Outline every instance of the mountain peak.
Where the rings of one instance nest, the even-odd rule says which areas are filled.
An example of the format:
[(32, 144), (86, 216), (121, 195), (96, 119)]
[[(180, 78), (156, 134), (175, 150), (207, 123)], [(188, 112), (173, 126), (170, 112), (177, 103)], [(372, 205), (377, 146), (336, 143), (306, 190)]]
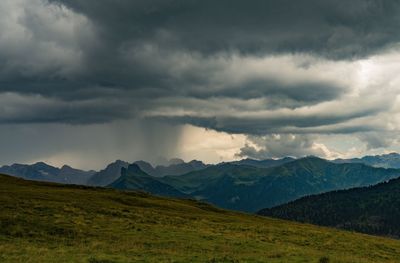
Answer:
[(124, 161), (120, 160), (117, 160), (113, 162), (108, 165), (107, 165), (106, 169), (109, 168), (117, 166), (128, 166), (128, 163)]
[(39, 166), (46, 167), (50, 167), (50, 165), (49, 165), (44, 162), (40, 161), (41, 162), (37, 162), (33, 164), (34, 166), (38, 167)]
[(75, 170), (75, 169), (68, 165), (63, 165), (61, 168), (61, 170)]
[(136, 161), (133, 163), (140, 165), (138, 166), (143, 165), (147, 165), (152, 167), (152, 164), (148, 162), (143, 160), (138, 160), (140, 161)]
[(168, 163), (170, 165), (174, 165), (181, 164), (185, 163), (184, 160), (183, 160), (179, 158), (173, 158), (169, 160)]
[(400, 154), (396, 152), (392, 152), (390, 153), (381, 155), (383, 156), (394, 157), (398, 157)]
[(187, 163), (189, 164), (205, 164), (201, 161), (197, 160), (191, 160), (191, 161)]
[(59, 169), (53, 166), (47, 164), (43, 162), (38, 162), (32, 165), (32, 167), (36, 168), (34, 169), (50, 170), (59, 170)]
[(114, 164), (120, 164), (127, 163), (125, 161), (118, 159), (115, 161), (114, 160)]
[(134, 173), (138, 173), (145, 174), (145, 172), (143, 172), (137, 164), (133, 163), (134, 164), (130, 164), (127, 169), (128, 172)]

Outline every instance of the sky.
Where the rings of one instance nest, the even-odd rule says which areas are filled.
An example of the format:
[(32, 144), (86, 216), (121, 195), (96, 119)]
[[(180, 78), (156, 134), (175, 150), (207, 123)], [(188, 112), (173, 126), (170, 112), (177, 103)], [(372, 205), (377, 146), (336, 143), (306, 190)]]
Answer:
[(260, 159), (314, 155), (329, 159), (354, 157), (400, 151), (400, 32), (400, 2), (396, 0), (358, 0), (348, 1), (326, 0), (217, 0), (1, 0), (0, 5), (0, 146), (0, 164), (46, 162), (58, 166), (66, 164), (85, 169), (99, 169), (117, 159), (129, 161), (144, 160), (157, 164), (175, 156), (186, 160), (197, 159), (209, 163), (245, 158)]

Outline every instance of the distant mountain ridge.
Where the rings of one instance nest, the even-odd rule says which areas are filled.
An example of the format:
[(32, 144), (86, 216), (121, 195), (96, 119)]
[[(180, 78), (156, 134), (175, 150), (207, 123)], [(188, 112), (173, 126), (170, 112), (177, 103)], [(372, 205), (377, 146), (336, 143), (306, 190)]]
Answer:
[(303, 222), (325, 226), (329, 226), (371, 234), (383, 235), (400, 238), (400, 179), (399, 178), (373, 186), (337, 191), (304, 197), (295, 201), (283, 205), (268, 209), (263, 209), (257, 213), (261, 215)]
[[(157, 166), (154, 168), (150, 163), (143, 161), (137, 161), (133, 163), (137, 165), (143, 171), (147, 174), (156, 177), (161, 177), (167, 175), (179, 175), (194, 171), (203, 169), (209, 165), (207, 165), (199, 161), (194, 160), (187, 163), (183, 162), (177, 162), (176, 159), (168, 166)], [(106, 186), (112, 183), (116, 180), (121, 176), (121, 168), (127, 168), (130, 164), (127, 162), (118, 160), (108, 165), (105, 169), (104, 169), (96, 173), (88, 180), (87, 184), (94, 186)]]
[(61, 183), (70, 184), (86, 184), (87, 180), (96, 172), (94, 171), (85, 171), (73, 168), (69, 166), (65, 165), (61, 168), (54, 167), (43, 162), (39, 162), (31, 165), (23, 164), (14, 164), (9, 166), (7, 165), (0, 167), (0, 173), (6, 174), (26, 179), (38, 181), (44, 181)]
[(150, 163), (143, 161), (136, 161), (135, 163), (144, 171), (148, 174), (157, 177), (162, 177), (168, 175), (179, 175), (187, 173), (192, 171), (196, 171), (204, 169), (209, 166), (200, 161), (194, 160), (186, 163), (182, 160), (178, 159), (172, 159), (168, 165), (160, 165), (153, 167)]
[(343, 159), (339, 159), (333, 160), (333, 162), (338, 163), (363, 163), (363, 164), (375, 167), (390, 168), (394, 168), (399, 169), (400, 167), (400, 154), (396, 153), (388, 153), (390, 154), (386, 154), (371, 156), (365, 156), (361, 158)]
[(261, 168), (267, 168), (274, 167), (293, 161), (297, 159), (290, 157), (283, 157), (285, 158), (277, 159), (271, 159), (257, 160), (248, 158), (237, 161), (230, 162), (228, 162), (232, 164), (243, 165), (248, 165)]
[[(85, 171), (65, 165), (61, 168), (54, 167), (43, 162), (39, 162), (34, 164), (21, 164), (5, 165), (0, 168), (0, 173), (2, 173), (31, 180), (71, 184), (76, 184), (98, 186), (106, 186), (113, 182), (121, 176), (121, 169), (128, 167), (130, 163), (121, 160), (117, 160), (107, 165), (103, 170), (97, 171)], [(167, 175), (180, 175), (186, 173), (203, 169), (209, 166), (200, 161), (194, 160), (187, 163), (179, 159), (171, 159), (169, 165), (161, 165), (154, 167), (149, 163), (144, 161), (139, 161), (135, 162), (141, 169), (150, 175), (157, 177), (161, 177)]]

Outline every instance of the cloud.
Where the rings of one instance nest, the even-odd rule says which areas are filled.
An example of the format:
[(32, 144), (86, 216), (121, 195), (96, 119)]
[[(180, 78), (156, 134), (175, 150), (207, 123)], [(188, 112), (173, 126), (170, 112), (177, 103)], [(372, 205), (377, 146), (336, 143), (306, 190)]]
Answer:
[(62, 5), (49, 4), (43, 0), (34, 0), (30, 1), (22, 0), (5, 0), (0, 3), (0, 31), (2, 32), (0, 36), (0, 57), (3, 62), (0, 67), (0, 78), (4, 81), (14, 81), (20, 78), (39, 78), (45, 81), (49, 78), (69, 78), (76, 74), (80, 74), (84, 70), (83, 65), (83, 52), (82, 48), (86, 41), (91, 41), (92, 33), (91, 23), (83, 16), (76, 13)]
[[(305, 106), (293, 109), (289, 108), (269, 109), (265, 109), (264, 104), (256, 100), (254, 101), (250, 100), (238, 102), (221, 99), (213, 99), (205, 101), (191, 100), (186, 101), (186, 103), (181, 100), (175, 101), (171, 101), (170, 106), (165, 106), (158, 110), (154, 109), (148, 113), (148, 117), (152, 117), (169, 122), (186, 123), (232, 133), (241, 133), (259, 135), (271, 133), (344, 133), (353, 132), (358, 129), (376, 129), (383, 128), (384, 123), (376, 123), (373, 125), (367, 121), (381, 112), (385, 112), (393, 103), (392, 99), (385, 96), (378, 96), (374, 98), (352, 97), (342, 100), (327, 102), (309, 106)], [(190, 105), (186, 110), (185, 105)], [(362, 100), (362, 104), (357, 102)], [(253, 107), (250, 106), (254, 103)]]
[[(347, 6), (327, 1), (306, 1), (302, 4), (283, 1), (257, 1), (249, 5), (242, 2), (176, 1), (120, 1), (116, 3), (105, 1), (73, 1), (20, 0), (3, 2), (3, 28), (10, 36), (0, 39), (0, 52), (6, 61), (1, 74), (3, 97), (8, 99), (4, 107), (14, 109), (4, 112), (1, 122), (19, 122), (98, 123), (131, 118), (148, 118), (184, 124), (187, 123), (232, 133), (261, 134), (281, 132), (294, 133), (309, 129), (321, 130), (330, 125), (344, 125), (346, 130), (351, 130), (344, 124), (359, 118), (378, 114), (392, 105), (391, 98), (372, 97), (368, 94), (353, 94), (359, 92), (357, 76), (360, 67), (358, 59), (382, 50), (398, 41), (390, 34), (392, 26), (378, 27), (382, 24), (396, 25), (393, 12), (397, 11), (397, 3), (389, 1), (356, 1)], [(347, 109), (343, 108), (351, 101), (363, 101)], [(22, 97), (28, 106), (22, 107)], [(47, 117), (43, 112), (51, 112)], [(10, 94), (14, 97), (8, 102)]]
[[(147, 127), (149, 135), (158, 127), (146, 123), (182, 127), (187, 124), (231, 134), (249, 135), (250, 141), (259, 136), (269, 143), (264, 152), (250, 146), (242, 151), (257, 156), (280, 155), (278, 144), (282, 145), (282, 153), (293, 147), (293, 154), (328, 154), (323, 142), (313, 140), (320, 135), (328, 136), (351, 135), (369, 143), (368, 149), (381, 148), (398, 141), (378, 141), (380, 134), (394, 133), (400, 129), (398, 69), (400, 65), (399, 37), (397, 33), (399, 25), (400, 2), (392, 0), (357, 0), (346, 3), (330, 0), (323, 1), (255, 0), (250, 3), (233, 0), (209, 1), (187, 0), (105, 1), (49, 0), (5, 0), (0, 3), (0, 79), (0, 124), (4, 126), (17, 124), (34, 125), (49, 125), (74, 127), (99, 125), (104, 128), (119, 122), (134, 122)], [(279, 136), (290, 141), (287, 145), (273, 136)], [(155, 131), (156, 136), (165, 136)]]
[(287, 156), (301, 157), (310, 155), (321, 156), (327, 158), (331, 157), (334, 153), (330, 152), (326, 146), (320, 143), (316, 143), (312, 137), (307, 135), (282, 134), (273, 134), (265, 136), (249, 136), (247, 142), (244, 147), (241, 148), (237, 156), (242, 157), (247, 157), (256, 159), (279, 158)]
[(393, 133), (393, 132), (382, 131), (384, 132), (371, 132), (361, 133), (356, 136), (359, 138), (363, 143), (364, 141), (367, 150), (373, 150), (381, 148), (386, 149), (386, 148), (390, 148), (394, 146), (399, 145), (399, 136), (397, 132)]
[(0, 97), (0, 124), (12, 124), (45, 123), (87, 124), (110, 122), (116, 119), (126, 116), (126, 118), (130, 117), (127, 103), (121, 103), (121, 100), (111, 99), (101, 99), (97, 98), (70, 102), (44, 97), (40, 95), (22, 95), (15, 93), (2, 93)]
[(207, 163), (213, 163), (225, 161), (230, 161), (237, 158), (237, 153), (244, 145), (246, 141), (246, 136), (242, 135), (233, 135), (208, 129), (200, 128), (189, 125), (185, 125), (182, 131), (182, 135), (179, 142), (179, 155), (187, 160), (199, 159)]
[(286, 53), (299, 52), (312, 53), (335, 58), (348, 58), (367, 55), (398, 42), (397, 31), (399, 23), (397, 18), (400, 6), (396, 0), (356, 0), (349, 3), (339, 3), (333, 0), (309, 0), (300, 2), (287, 0), (257, 0), (250, 3), (237, 0), (207, 1), (193, 0), (189, 1), (177, 0), (162, 1), (158, 0), (148, 1), (100, 1), (57, 0), (94, 21), (110, 45), (117, 43), (130, 42), (134, 44), (141, 43), (154, 43), (167, 48), (198, 51), (204, 54), (213, 54), (228, 51), (239, 51), (245, 54), (282, 52)]

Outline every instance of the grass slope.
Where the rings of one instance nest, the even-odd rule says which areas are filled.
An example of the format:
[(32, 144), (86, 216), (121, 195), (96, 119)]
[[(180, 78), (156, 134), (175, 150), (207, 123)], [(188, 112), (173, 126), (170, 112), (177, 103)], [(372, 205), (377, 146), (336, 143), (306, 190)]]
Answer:
[(39, 262), (43, 263), (52, 262), (96, 263), (127, 262), (397, 262), (400, 249), (399, 241), (290, 222), (221, 210), (205, 204), (189, 200), (179, 200), (155, 197), (140, 193), (124, 192), (108, 189), (69, 186), (26, 181), (6, 176), (0, 176), (0, 262)]

